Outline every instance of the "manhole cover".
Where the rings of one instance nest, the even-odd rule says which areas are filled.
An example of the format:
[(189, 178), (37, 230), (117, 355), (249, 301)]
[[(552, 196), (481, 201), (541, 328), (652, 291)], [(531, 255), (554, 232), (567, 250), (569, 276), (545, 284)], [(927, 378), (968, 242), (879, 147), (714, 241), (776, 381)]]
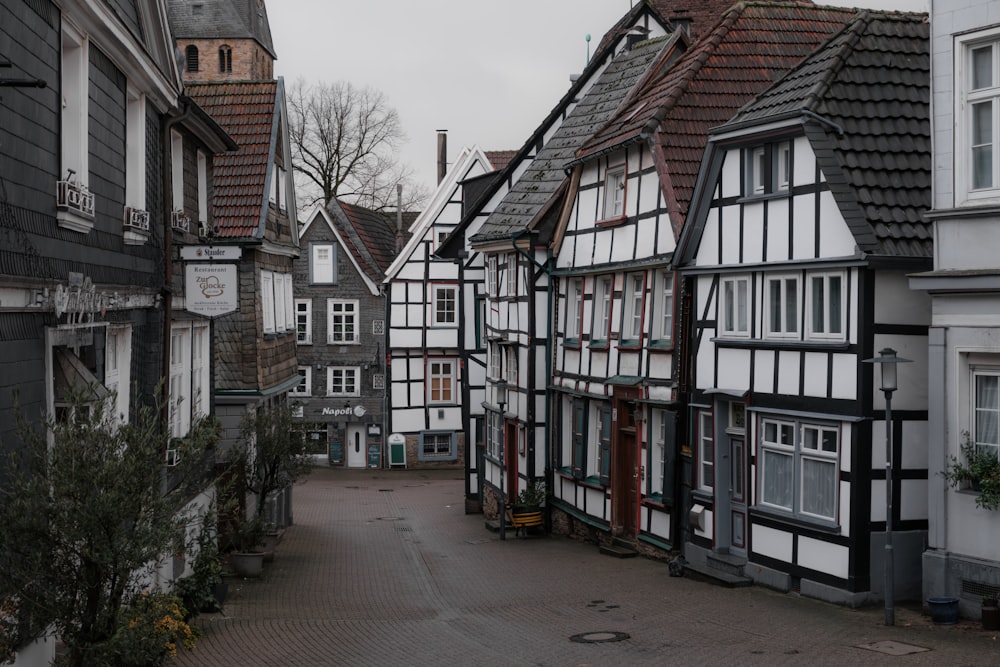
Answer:
[(574, 635), (570, 637), (571, 641), (579, 643), (602, 643), (622, 641), (631, 638), (628, 633), (612, 631), (597, 631)]
[(878, 652), (889, 655), (898, 656), (929, 651), (930, 649), (923, 647), (888, 640), (871, 643), (859, 645), (858, 648)]

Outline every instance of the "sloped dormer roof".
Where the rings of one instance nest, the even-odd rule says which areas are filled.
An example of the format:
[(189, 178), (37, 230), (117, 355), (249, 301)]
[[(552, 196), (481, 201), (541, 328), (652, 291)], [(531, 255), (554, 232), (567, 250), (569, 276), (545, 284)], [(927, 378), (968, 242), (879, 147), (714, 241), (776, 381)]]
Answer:
[[(380, 282), (384, 279), (386, 272), (396, 255), (396, 241), (397, 237), (396, 222), (393, 214), (385, 214), (339, 200), (333, 200), (328, 207), (331, 217), (341, 234), (349, 250), (356, 258), (360, 267), (376, 282)], [(405, 240), (408, 236), (406, 230), (415, 217), (414, 213), (404, 213), (401, 233)]]
[(528, 228), (539, 216), (544, 214), (550, 202), (566, 180), (565, 166), (574, 156), (578, 148), (610, 118), (651, 68), (661, 66), (666, 55), (677, 41), (679, 36), (675, 34), (639, 43), (615, 58), (540, 151), (471, 241), (475, 243), (511, 237), (514, 233)]
[(264, 0), (169, 0), (169, 22), (175, 37), (179, 39), (255, 39), (274, 58), (276, 58)]
[(862, 250), (891, 256), (932, 257), (932, 228), (922, 215), (931, 205), (932, 170), (930, 120), (929, 26), (924, 14), (865, 12), (793, 71), (742, 109), (721, 131), (733, 131), (743, 126), (808, 115), (807, 133), (835, 197)]
[(279, 81), (254, 82), (194, 83), (187, 85), (188, 94), (229, 134), (239, 147), (238, 151), (219, 155), (214, 158), (214, 181), (213, 218), (218, 238), (228, 240), (262, 239), (267, 208), (267, 177), (269, 165), (273, 160), (277, 138), (277, 105), (279, 90)]
[(841, 28), (856, 14), (856, 10), (786, 2), (742, 2), (731, 7), (714, 27), (703, 34), (665, 76), (654, 82), (577, 153), (579, 160), (641, 140), (653, 140), (661, 182), (671, 213), (675, 236), (679, 235), (687, 212), (710, 129), (724, 123), (753, 96), (765, 89)]

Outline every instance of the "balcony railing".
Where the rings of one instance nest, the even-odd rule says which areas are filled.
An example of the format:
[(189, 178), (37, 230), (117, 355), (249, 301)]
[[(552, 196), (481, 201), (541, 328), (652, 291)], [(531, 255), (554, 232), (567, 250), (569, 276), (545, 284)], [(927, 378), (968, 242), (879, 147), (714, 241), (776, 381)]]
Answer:
[(174, 210), (171, 216), (171, 225), (172, 229), (183, 232), (189, 232), (191, 219), (183, 210)]
[(73, 210), (87, 216), (94, 217), (95, 201), (94, 196), (87, 187), (75, 181), (67, 180), (57, 182), (57, 206)]
[(148, 211), (143, 210), (131, 207), (125, 207), (123, 223), (126, 228), (146, 232), (148, 232), (150, 227), (150, 215)]

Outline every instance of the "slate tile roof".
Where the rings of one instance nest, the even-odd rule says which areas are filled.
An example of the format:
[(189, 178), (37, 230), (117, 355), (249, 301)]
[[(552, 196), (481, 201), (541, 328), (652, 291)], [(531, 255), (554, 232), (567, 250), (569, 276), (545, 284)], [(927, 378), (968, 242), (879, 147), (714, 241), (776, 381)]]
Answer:
[(477, 242), (508, 238), (515, 232), (527, 229), (546, 209), (559, 189), (566, 181), (565, 166), (574, 156), (578, 148), (615, 113), (642, 78), (676, 40), (675, 35), (637, 43), (614, 59), (538, 153), (532, 162), (471, 240)]
[(820, 160), (827, 156), (824, 172), (862, 250), (893, 256), (932, 257), (932, 228), (922, 215), (931, 205), (932, 168), (930, 122), (929, 26), (925, 15), (866, 11), (784, 78), (745, 106), (727, 126), (732, 127), (805, 112), (825, 118), (830, 123), (811, 123), (809, 135)]
[(239, 146), (238, 151), (214, 156), (214, 182), (213, 215), (218, 238), (232, 240), (262, 238), (263, 230), (262, 222), (267, 206), (266, 181), (267, 168), (273, 152), (275, 109), (278, 81), (250, 82), (191, 83), (186, 86), (188, 94), (204, 110), (211, 115)]
[[(356, 259), (364, 272), (377, 282), (381, 282), (385, 277), (386, 271), (396, 256), (397, 241), (396, 218), (395, 213), (389, 214), (375, 211), (336, 199), (328, 208), (334, 223), (340, 232), (349, 250)], [(407, 230), (418, 214), (407, 212), (403, 214), (401, 247), (408, 238)]]
[(756, 94), (764, 90), (843, 26), (856, 14), (856, 10), (788, 2), (741, 2), (731, 7), (713, 27), (699, 37), (666, 75), (653, 82), (578, 152), (579, 159), (634, 142), (654, 137), (662, 157), (658, 164), (662, 186), (671, 208), (675, 235), (679, 235), (690, 201), (710, 129), (724, 123), (744, 104)]
[[(189, 0), (168, 0), (168, 19), (175, 39), (256, 39), (272, 57), (276, 58), (265, 5), (254, 0), (200, 0), (196, 3)], [(195, 5), (200, 5), (201, 9), (196, 9)]]

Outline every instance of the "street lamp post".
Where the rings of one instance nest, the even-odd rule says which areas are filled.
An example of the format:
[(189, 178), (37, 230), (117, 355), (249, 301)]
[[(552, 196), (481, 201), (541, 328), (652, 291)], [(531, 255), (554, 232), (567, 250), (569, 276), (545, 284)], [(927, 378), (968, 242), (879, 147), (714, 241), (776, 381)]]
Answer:
[(893, 392), (898, 388), (897, 375), (897, 364), (912, 361), (896, 356), (896, 350), (887, 347), (881, 350), (878, 357), (864, 360), (864, 362), (878, 364), (881, 371), (881, 390), (885, 396), (886, 407), (885, 428), (885, 450), (886, 522), (884, 556), (884, 573), (885, 625), (894, 625), (894, 554), (892, 536), (893, 511), (892, 506), (892, 424), (891, 401)]
[(500, 428), (499, 458), (500, 464), (500, 491), (499, 514), (499, 536), (501, 540), (505, 540), (505, 529), (506, 503), (505, 480), (506, 475), (505, 462), (505, 449), (506, 445), (505, 424), (505, 407), (507, 400), (507, 382), (504, 380), (500, 380), (495, 383), (495, 396), (496, 402), (499, 408)]

